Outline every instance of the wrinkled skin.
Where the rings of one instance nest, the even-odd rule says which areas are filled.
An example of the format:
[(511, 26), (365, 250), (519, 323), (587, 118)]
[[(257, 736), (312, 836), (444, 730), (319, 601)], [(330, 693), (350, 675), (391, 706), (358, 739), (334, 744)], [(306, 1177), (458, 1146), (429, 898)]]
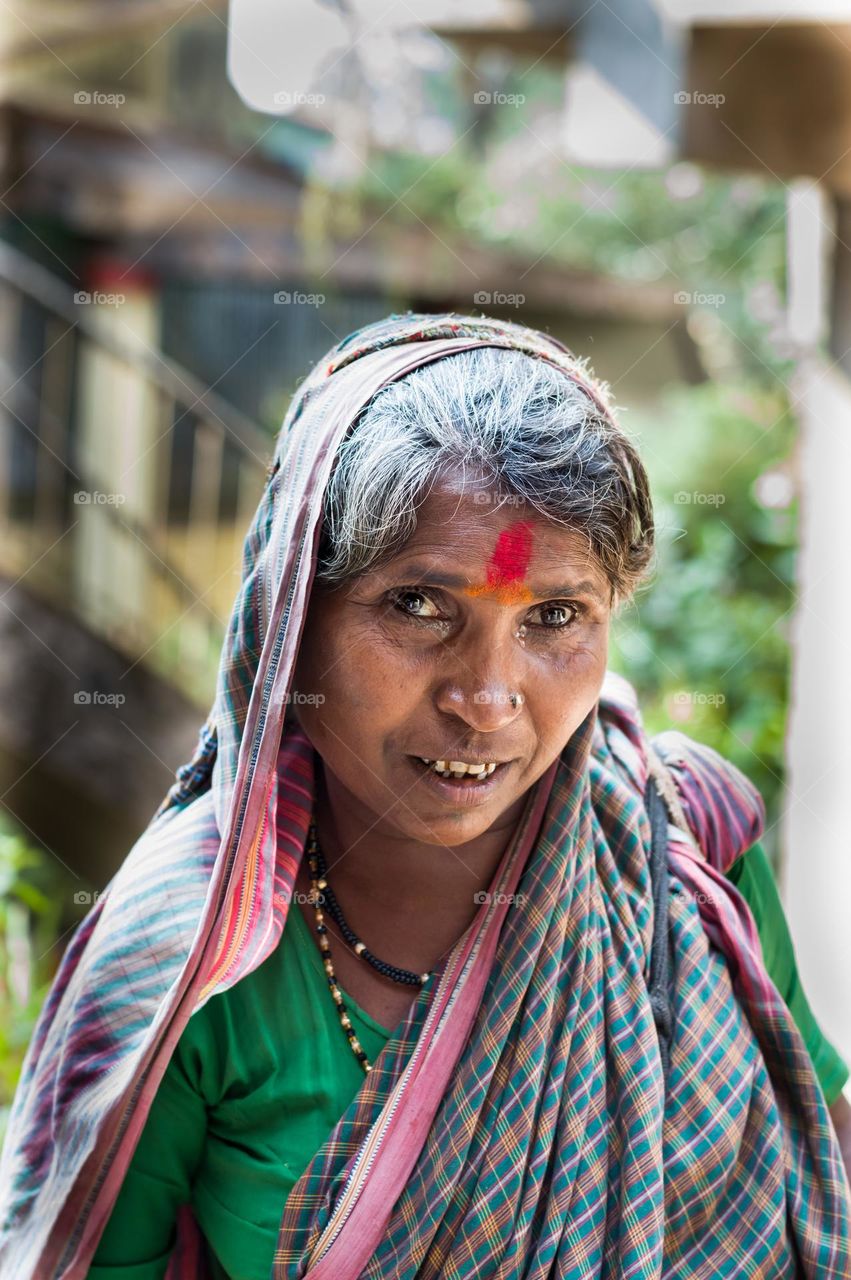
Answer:
[[(528, 789), (544, 773), (595, 704), (606, 672), (612, 586), (583, 536), (519, 503), (502, 503), (482, 486), (447, 476), (420, 506), (416, 531), (393, 561), (331, 592), (314, 586), (295, 672), (293, 710), (323, 761), (317, 780), (316, 826), (333, 885), (351, 925), (383, 959), (418, 971), (432, 965), (476, 915), (475, 891), (487, 888), (524, 807)], [(463, 808), (435, 793), (411, 758), (511, 761), (488, 800)], [(435, 583), (436, 572), (459, 575), (455, 587)], [(352, 956), (356, 971), (368, 967)]]

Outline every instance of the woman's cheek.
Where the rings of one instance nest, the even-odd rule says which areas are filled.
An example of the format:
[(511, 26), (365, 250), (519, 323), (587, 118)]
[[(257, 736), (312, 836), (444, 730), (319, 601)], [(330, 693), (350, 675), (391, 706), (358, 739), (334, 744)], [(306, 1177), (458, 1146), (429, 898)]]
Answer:
[(378, 640), (372, 634), (353, 638), (349, 632), (349, 643), (329, 662), (328, 681), (331, 687), (328, 691), (329, 699), (333, 696), (338, 707), (346, 705), (357, 711), (367, 710), (376, 715), (383, 703), (391, 703), (410, 686), (410, 677), (393, 648)]

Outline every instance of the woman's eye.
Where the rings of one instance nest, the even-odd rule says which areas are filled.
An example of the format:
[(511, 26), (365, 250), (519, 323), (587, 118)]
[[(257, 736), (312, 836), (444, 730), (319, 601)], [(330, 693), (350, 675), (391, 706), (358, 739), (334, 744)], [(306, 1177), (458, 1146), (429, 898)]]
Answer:
[[(438, 605), (424, 590), (414, 588), (398, 589), (390, 594), (391, 604), (400, 612), (411, 619), (428, 621), (445, 620)], [(582, 607), (574, 602), (556, 601), (535, 606), (533, 612), (539, 615), (540, 620), (532, 623), (542, 630), (569, 630), (582, 614)]]
[(581, 611), (578, 605), (568, 602), (555, 602), (541, 605), (536, 607), (543, 619), (540, 625), (548, 629), (559, 629), (568, 627), (579, 618)]
[[(392, 602), (405, 614), (410, 617), (417, 618), (432, 619), (440, 617), (440, 613), (433, 601), (421, 591), (412, 589), (403, 589), (392, 594)], [(408, 608), (406, 602), (411, 600), (416, 601), (431, 609), (431, 613), (418, 608)]]

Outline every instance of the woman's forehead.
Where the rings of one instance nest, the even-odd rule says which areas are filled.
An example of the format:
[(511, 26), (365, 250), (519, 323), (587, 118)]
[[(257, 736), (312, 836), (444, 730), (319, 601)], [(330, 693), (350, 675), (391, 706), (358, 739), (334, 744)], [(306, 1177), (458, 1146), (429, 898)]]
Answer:
[(588, 548), (588, 540), (584, 534), (561, 521), (551, 519), (534, 506), (515, 495), (493, 488), (469, 486), (464, 490), (437, 484), (418, 507), (416, 528), (404, 546), (404, 551), (432, 546), (438, 549), (452, 545), (453, 551), (471, 549), (479, 562), (484, 555), (500, 573), (512, 576), (526, 570), (534, 559), (551, 554), (560, 556), (570, 549)]
[(418, 526), (388, 567), (438, 584), (457, 587), (472, 595), (486, 594), (493, 590), (516, 601), (551, 594), (553, 586), (567, 586), (580, 575), (585, 588), (607, 600), (610, 586), (585, 533), (551, 520), (527, 504), (486, 507), (466, 499), (444, 497), (425, 501), (418, 514)]

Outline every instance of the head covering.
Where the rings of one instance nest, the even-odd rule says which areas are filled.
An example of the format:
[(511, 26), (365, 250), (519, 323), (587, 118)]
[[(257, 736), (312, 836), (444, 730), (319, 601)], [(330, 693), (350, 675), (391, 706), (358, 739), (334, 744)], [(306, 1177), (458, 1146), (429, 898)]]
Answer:
[[(273, 1280), (484, 1277), (560, 1278), (750, 1275), (836, 1277), (851, 1275), (848, 1186), (827, 1107), (802, 1038), (764, 968), (753, 917), (723, 871), (764, 829), (763, 801), (742, 774), (715, 752), (674, 731), (655, 739), (674, 776), (690, 831), (668, 826), (674, 1023), (667, 1088), (647, 986), (654, 909), (648, 866), (651, 833), (642, 798), (647, 776), (647, 743), (633, 688), (609, 672), (596, 705), (528, 795), (525, 811), (474, 921), (392, 1035), (357, 1094), (283, 1205)], [(476, 317), (405, 315), (362, 329), (336, 346), (301, 385), (285, 418), (265, 488), (244, 545), (242, 582), (224, 640), (214, 703), (196, 748), (149, 825), (71, 939), (35, 1030), (13, 1106), (0, 1176), (0, 1274), (20, 1280), (83, 1280), (171, 1052), (193, 1011), (255, 969), (278, 944), (305, 845), (314, 792), (314, 748), (285, 712), (315, 566), (323, 495), (341, 437), (380, 388), (426, 362), (479, 345), (503, 347), (549, 361), (583, 385), (604, 412), (611, 412), (606, 390), (560, 342), (520, 326)], [(183, 1212), (168, 1279), (203, 1275), (192, 1213)]]

